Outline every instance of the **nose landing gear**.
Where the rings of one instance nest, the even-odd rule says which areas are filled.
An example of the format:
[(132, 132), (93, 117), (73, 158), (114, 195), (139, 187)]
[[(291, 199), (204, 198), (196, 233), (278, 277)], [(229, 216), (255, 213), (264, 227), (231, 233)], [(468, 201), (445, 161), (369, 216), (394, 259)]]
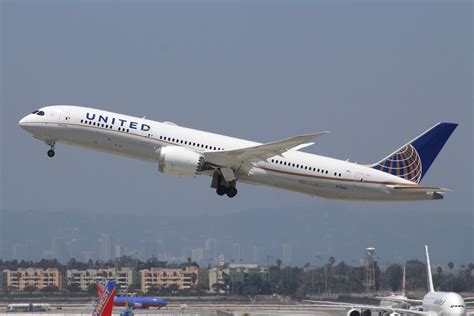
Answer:
[(47, 143), (50, 147), (50, 148), (47, 152), (48, 157), (52, 158), (53, 157), (55, 156), (55, 150), (54, 152), (55, 144), (56, 143)]

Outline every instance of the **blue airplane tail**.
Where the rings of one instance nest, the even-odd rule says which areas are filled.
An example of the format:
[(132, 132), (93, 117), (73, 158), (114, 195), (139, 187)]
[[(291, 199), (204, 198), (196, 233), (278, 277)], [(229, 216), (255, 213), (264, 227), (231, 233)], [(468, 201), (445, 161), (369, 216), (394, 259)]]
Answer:
[(92, 316), (111, 316), (116, 292), (116, 282), (113, 280), (109, 280), (107, 284), (100, 295), (93, 311)]
[(371, 167), (405, 179), (414, 182), (419, 183), (423, 178), (450, 136), (459, 124), (442, 122), (435, 125), (422, 134), (417, 137), (410, 142), (380, 161), (370, 166)]

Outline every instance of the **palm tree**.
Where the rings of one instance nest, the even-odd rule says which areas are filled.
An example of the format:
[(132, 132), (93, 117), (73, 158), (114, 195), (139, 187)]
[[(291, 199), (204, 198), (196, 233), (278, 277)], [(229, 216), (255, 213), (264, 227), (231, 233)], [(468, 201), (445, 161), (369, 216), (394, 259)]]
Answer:
[(448, 265), (449, 269), (452, 270), (454, 266), (453, 262), (449, 262)]

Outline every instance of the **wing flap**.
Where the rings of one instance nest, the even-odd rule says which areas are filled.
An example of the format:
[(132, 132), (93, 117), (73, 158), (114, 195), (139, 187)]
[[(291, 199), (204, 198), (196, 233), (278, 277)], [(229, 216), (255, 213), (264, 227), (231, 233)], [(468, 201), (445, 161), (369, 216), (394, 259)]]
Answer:
[(301, 149), (303, 144), (315, 138), (330, 133), (325, 131), (316, 133), (301, 135), (278, 141), (255, 146), (232, 150), (217, 152), (208, 152), (204, 153), (205, 161), (221, 166), (232, 167), (247, 162), (254, 163), (274, 156), (283, 154), (285, 152), (296, 148)]

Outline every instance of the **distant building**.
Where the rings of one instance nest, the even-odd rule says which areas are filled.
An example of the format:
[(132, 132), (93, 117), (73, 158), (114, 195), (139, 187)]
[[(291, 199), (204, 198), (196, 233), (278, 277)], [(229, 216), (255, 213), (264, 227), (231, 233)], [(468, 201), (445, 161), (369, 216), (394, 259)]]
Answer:
[(45, 269), (39, 268), (20, 268), (16, 270), (4, 270), (6, 281), (6, 286), (9, 287), (15, 288), (19, 290), (24, 290), (26, 287), (31, 286), (36, 288), (40, 290), (49, 286), (54, 287), (61, 289), (62, 285), (61, 280), (61, 272), (56, 268), (49, 268)]
[(191, 255), (192, 260), (198, 263), (202, 263), (202, 262), (204, 258), (204, 249), (202, 248), (195, 248), (193, 249), (192, 250), (192, 257)]
[(111, 252), (112, 247), (111, 240), (111, 235), (107, 234), (101, 234), (99, 240), (100, 254), (100, 258), (105, 261), (112, 259)]
[(225, 264), (225, 258), (223, 254), (221, 254), (218, 258), (218, 262), (219, 266), (223, 267)]
[(173, 284), (177, 285), (179, 289), (190, 289), (194, 284), (194, 286), (198, 284), (198, 274), (199, 274), (197, 266), (189, 266), (184, 270), (180, 269), (160, 268), (152, 268), (140, 271), (141, 281), (141, 291), (146, 292), (152, 287), (162, 288), (163, 287), (168, 287)]
[(133, 275), (134, 273), (132, 268), (125, 267), (120, 269), (113, 268), (103, 269), (90, 269), (84, 270), (68, 269), (66, 274), (67, 276), (67, 285), (77, 285), (81, 290), (85, 291), (90, 285), (94, 285), (98, 282), (105, 283), (110, 279), (114, 279), (117, 283), (117, 287), (121, 290), (124, 290), (133, 283)]
[(293, 254), (293, 248), (291, 243), (285, 243), (283, 244), (282, 245), (282, 261), (284, 265), (288, 265), (292, 262)]
[(120, 258), (121, 256), (121, 245), (119, 244), (115, 244), (115, 258)]
[(257, 263), (260, 261), (259, 250), (258, 246), (253, 245), (255, 246), (252, 247), (252, 262)]
[[(210, 292), (215, 293), (218, 291), (222, 294), (225, 290), (224, 289), (226, 286), (229, 290), (232, 284), (235, 285), (239, 283), (245, 286), (248, 283), (249, 279), (252, 275), (256, 275), (260, 276), (263, 280), (267, 281), (269, 276), (269, 271), (267, 267), (261, 267), (256, 264), (230, 264), (227, 268), (219, 267), (215, 267), (209, 270), (209, 284)], [(219, 286), (215, 286), (216, 283)], [(221, 288), (218, 290), (215, 288)]]
[(241, 248), (241, 244), (239, 243), (233, 243), (232, 246), (233, 256), (232, 258), (235, 263), (240, 263), (241, 259), (242, 259)]

